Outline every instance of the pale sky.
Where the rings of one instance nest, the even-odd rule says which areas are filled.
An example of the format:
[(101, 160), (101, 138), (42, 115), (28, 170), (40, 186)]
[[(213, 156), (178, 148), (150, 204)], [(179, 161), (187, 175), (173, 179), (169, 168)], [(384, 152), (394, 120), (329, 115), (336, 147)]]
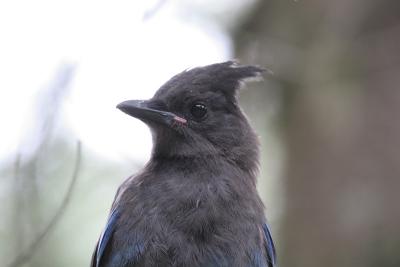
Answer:
[[(14, 156), (17, 151), (29, 150), (24, 142), (25, 135), (36, 122), (31, 113), (38, 95), (51, 81), (58, 67), (63, 63), (76, 64), (76, 72), (68, 94), (64, 103), (60, 120), (68, 125), (85, 146), (99, 156), (114, 160), (129, 159), (144, 162), (150, 153), (151, 138), (145, 125), (114, 108), (122, 100), (149, 98), (167, 80), (173, 75), (187, 68), (223, 61), (232, 58), (232, 41), (221, 23), (214, 23), (209, 18), (206, 23), (201, 23), (201, 12), (216, 17), (226, 11), (226, 1), (220, 1), (213, 9), (203, 1), (168, 1), (150, 18), (143, 20), (143, 16), (156, 5), (158, 1), (58, 1), (48, 0), (46, 1), (0, 1), (0, 31), (1, 35), (0, 54), (0, 122), (3, 127), (0, 133), (0, 161)], [(191, 16), (186, 10), (208, 7)]]

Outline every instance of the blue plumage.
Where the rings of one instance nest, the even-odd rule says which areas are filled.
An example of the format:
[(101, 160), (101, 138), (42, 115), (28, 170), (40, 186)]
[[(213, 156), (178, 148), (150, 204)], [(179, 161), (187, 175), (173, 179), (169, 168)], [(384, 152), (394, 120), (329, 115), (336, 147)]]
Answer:
[(105, 228), (98, 242), (98, 243), (96, 251), (96, 266), (100, 266), (100, 263), (103, 255), (112, 235), (114, 231), (116, 226), (116, 222), (119, 216), (119, 213), (115, 208), (111, 213)]
[(274, 244), (268, 224), (264, 223), (262, 227), (263, 229), (265, 240), (265, 248), (267, 253), (268, 265), (270, 267), (274, 266), (276, 263), (276, 252)]

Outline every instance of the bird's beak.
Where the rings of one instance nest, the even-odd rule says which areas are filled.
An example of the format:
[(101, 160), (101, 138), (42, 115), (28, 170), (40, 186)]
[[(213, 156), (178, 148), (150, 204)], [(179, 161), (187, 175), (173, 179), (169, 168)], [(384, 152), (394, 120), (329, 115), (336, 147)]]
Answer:
[(117, 105), (117, 108), (129, 115), (141, 120), (145, 122), (154, 122), (164, 124), (170, 126), (178, 124), (186, 124), (187, 120), (174, 114), (174, 113), (163, 111), (155, 109), (149, 108), (149, 101), (139, 100), (128, 100), (121, 103)]

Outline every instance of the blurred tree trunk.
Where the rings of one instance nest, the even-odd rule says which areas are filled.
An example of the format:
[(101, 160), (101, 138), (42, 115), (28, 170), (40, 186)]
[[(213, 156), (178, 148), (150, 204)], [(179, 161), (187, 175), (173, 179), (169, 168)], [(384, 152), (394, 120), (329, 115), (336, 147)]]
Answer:
[(281, 128), (284, 133), (287, 154), (284, 177), (285, 208), (280, 231), (277, 235), (280, 267), (311, 267), (400, 266), (400, 192), (400, 124), (398, 118), (400, 111), (400, 2), (395, 0), (284, 1), (280, 0), (261, 1), (247, 20), (236, 33), (237, 55), (244, 63), (257, 63), (271, 68), (275, 75), (267, 79), (267, 86), (281, 89)]

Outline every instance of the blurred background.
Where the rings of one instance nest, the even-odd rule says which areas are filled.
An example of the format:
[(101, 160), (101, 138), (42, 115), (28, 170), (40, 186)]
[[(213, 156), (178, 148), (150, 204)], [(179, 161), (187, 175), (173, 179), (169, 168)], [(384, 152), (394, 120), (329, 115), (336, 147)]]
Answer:
[(261, 172), (258, 187), (263, 199), (278, 251), (279, 267), (337, 267), (400, 266), (400, 87), (400, 2), (395, 0), (338, 0), (332, 1), (302, 0), (222, 0), (82, 1), (75, 0), (63, 1), (38, 0), (34, 1), (0, 1), (0, 258), (1, 266), (53, 267), (88, 266), (92, 251), (104, 225), (117, 187), (125, 178), (139, 170), (149, 158), (151, 146), (150, 134), (145, 125), (119, 112), (114, 106), (122, 100), (148, 98), (171, 76), (187, 68), (233, 59), (245, 64), (258, 64), (270, 70), (262, 83), (249, 84), (241, 93), (240, 102), (260, 137), (262, 148)]

